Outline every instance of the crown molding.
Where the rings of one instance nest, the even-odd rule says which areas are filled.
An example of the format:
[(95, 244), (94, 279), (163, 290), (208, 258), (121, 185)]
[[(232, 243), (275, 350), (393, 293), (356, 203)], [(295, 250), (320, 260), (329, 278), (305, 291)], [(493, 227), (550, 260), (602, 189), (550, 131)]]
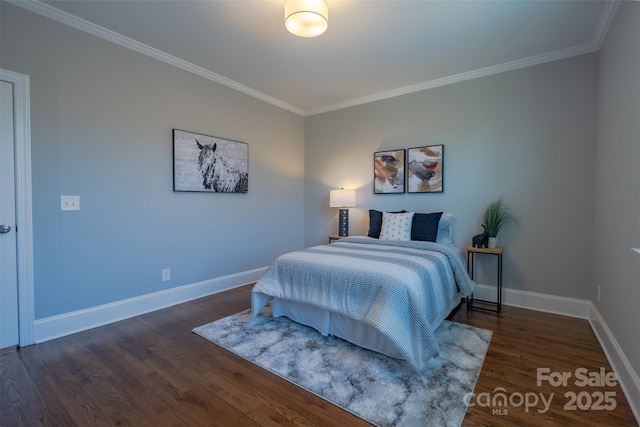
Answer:
[(317, 109), (307, 111), (307, 116), (328, 112), (403, 95), (434, 88), (506, 72), (572, 57), (593, 52), (597, 50), (592, 43), (577, 46), (496, 65), (466, 72), (392, 90), (331, 105)]
[(10, 3), (59, 22), (137, 52), (161, 61), (228, 87), (299, 115), (304, 115), (304, 110), (289, 104), (208, 70), (125, 36), (43, 3), (38, 0), (5, 0)]
[(620, 4), (622, 0), (608, 0), (602, 12), (592, 40), (590, 43), (530, 57), (480, 69), (432, 80), (425, 82), (375, 94), (307, 111), (305, 115), (309, 116), (337, 110), (403, 95), (456, 83), (519, 69), (589, 53), (599, 51), (605, 39)]
[(147, 45), (43, 3), (38, 0), (5, 0), (13, 4), (93, 35), (143, 54), (251, 96), (304, 117), (315, 115), (382, 100), (434, 88), (550, 62), (598, 51), (603, 43), (621, 1), (617, 0), (607, 1), (600, 17), (599, 22), (591, 42), (581, 45), (487, 67), (399, 88), (314, 109), (304, 110), (225, 77)]
[(606, 2), (605, 6), (601, 14), (600, 19), (592, 40), (592, 43), (596, 51), (600, 49), (605, 39), (609, 29), (612, 23), (619, 6), (620, 6), (621, 0), (611, 0)]

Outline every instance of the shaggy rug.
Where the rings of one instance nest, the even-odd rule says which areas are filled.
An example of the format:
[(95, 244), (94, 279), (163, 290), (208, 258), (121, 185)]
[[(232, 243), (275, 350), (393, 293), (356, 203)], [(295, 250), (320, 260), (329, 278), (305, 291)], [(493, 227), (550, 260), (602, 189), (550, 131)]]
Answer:
[(441, 347), (440, 355), (429, 362), (426, 370), (418, 374), (405, 362), (357, 346), (333, 336), (323, 336), (314, 329), (299, 324), (284, 317), (275, 318), (271, 316), (270, 307), (266, 307), (254, 320), (248, 310), (196, 328), (193, 332), (354, 414), (377, 426), (460, 426), (466, 413), (465, 394), (473, 392), (492, 335), (491, 331), (445, 320), (436, 331)]

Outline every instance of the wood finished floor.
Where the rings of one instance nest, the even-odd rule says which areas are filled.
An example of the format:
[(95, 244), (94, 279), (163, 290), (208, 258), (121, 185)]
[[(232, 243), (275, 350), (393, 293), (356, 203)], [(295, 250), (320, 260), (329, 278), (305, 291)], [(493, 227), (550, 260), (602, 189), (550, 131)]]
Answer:
[[(193, 334), (192, 328), (235, 313), (249, 307), (251, 286), (245, 286), (145, 315), (25, 348), (0, 356), (0, 426), (132, 426), (274, 426), (278, 425), (317, 426), (325, 425), (352, 426), (369, 425), (361, 419)], [(553, 371), (574, 373), (577, 368), (585, 368), (590, 372), (611, 369), (587, 321), (506, 306), (500, 315), (477, 311), (466, 311), (464, 304), (452, 316), (452, 320), (493, 330), (493, 338), (475, 390), (476, 394), (495, 395), (494, 390), (499, 387), (518, 404), (517, 394), (526, 397), (528, 393), (544, 394), (546, 399), (554, 392), (550, 409), (543, 413), (543, 403), (526, 411), (523, 406), (485, 407), (479, 399), (468, 409), (463, 426), (638, 426), (620, 387), (576, 387), (572, 376), (567, 387), (536, 386), (536, 369), (548, 367)], [(616, 409), (609, 411), (573, 411), (563, 409), (568, 400), (564, 395), (569, 391), (594, 393), (607, 391), (615, 393)], [(502, 413), (491, 413), (502, 408)]]

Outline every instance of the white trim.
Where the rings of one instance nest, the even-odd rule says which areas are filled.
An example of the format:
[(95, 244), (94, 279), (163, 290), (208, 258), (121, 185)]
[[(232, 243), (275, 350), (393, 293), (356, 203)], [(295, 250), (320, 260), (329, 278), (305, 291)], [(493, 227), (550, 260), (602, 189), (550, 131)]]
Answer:
[(620, 0), (608, 0), (601, 14), (600, 19), (592, 40), (592, 43), (596, 51), (600, 49), (605, 39), (609, 29), (612, 23), (619, 6), (621, 2)]
[(576, 46), (458, 74), (350, 100), (310, 110), (304, 110), (213, 72), (152, 47), (63, 11), (37, 0), (5, 0), (13, 4), (56, 21), (122, 46), (236, 90), (281, 108), (302, 116), (309, 116), (337, 110), (438, 87), (519, 69), (598, 51), (605, 38), (621, 0), (608, 1), (602, 11), (592, 42)]
[(33, 345), (34, 309), (33, 249), (32, 198), (31, 167), (30, 101), (30, 83), (29, 76), (0, 68), (0, 79), (13, 84), (14, 88), (15, 154), (16, 218), (17, 259), (19, 329), (19, 346)]
[(304, 111), (299, 108), (237, 82), (155, 48), (83, 19), (36, 0), (6, 0), (10, 3), (90, 34), (166, 63), (236, 90), (296, 114), (304, 116)]
[[(255, 269), (204, 281), (90, 308), (37, 320), (35, 324), (35, 336), (38, 343), (107, 324), (238, 287), (258, 280), (266, 272), (267, 267)], [(640, 379), (603, 319), (591, 301), (509, 289), (504, 289), (504, 304), (534, 310), (587, 319), (591, 325), (613, 369), (618, 376), (622, 389), (637, 420), (640, 421)], [(495, 286), (479, 285), (474, 295), (478, 298), (495, 300)]]
[[(592, 301), (526, 291), (503, 288), (503, 304), (518, 307), (549, 313), (585, 319), (588, 319)], [(474, 294), (476, 298), (492, 301), (496, 301), (496, 287), (487, 285), (479, 284)]]
[[(640, 425), (640, 379), (620, 346), (592, 301), (557, 296), (532, 292), (508, 289), (503, 289), (503, 304), (528, 309), (584, 319), (588, 320), (613, 370), (618, 377), (622, 389), (635, 417)], [(492, 286), (479, 284), (473, 296), (491, 301), (496, 301), (496, 287)]]
[(640, 379), (609, 328), (593, 303), (590, 312), (589, 321), (596, 336), (607, 358), (618, 378), (621, 387), (638, 423), (640, 424)]
[(471, 71), (436, 79), (375, 94), (307, 111), (305, 115), (309, 116), (359, 105), (425, 90), (457, 83), (519, 69), (589, 53), (595, 52), (596, 50), (592, 43), (589, 43), (573, 47), (500, 64)]
[(248, 284), (257, 281), (264, 273), (267, 267), (256, 269), (220, 277), (119, 301), (37, 320), (35, 322), (35, 341), (38, 343), (100, 326), (157, 310)]

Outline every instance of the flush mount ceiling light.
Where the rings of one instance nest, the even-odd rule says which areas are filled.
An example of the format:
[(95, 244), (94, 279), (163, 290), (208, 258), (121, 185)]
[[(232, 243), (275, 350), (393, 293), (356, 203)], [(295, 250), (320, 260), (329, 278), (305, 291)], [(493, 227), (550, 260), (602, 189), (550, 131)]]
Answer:
[(325, 32), (328, 26), (328, 6), (325, 0), (288, 0), (285, 4), (285, 25), (288, 31), (297, 36), (304, 37), (315, 37), (320, 35)]

